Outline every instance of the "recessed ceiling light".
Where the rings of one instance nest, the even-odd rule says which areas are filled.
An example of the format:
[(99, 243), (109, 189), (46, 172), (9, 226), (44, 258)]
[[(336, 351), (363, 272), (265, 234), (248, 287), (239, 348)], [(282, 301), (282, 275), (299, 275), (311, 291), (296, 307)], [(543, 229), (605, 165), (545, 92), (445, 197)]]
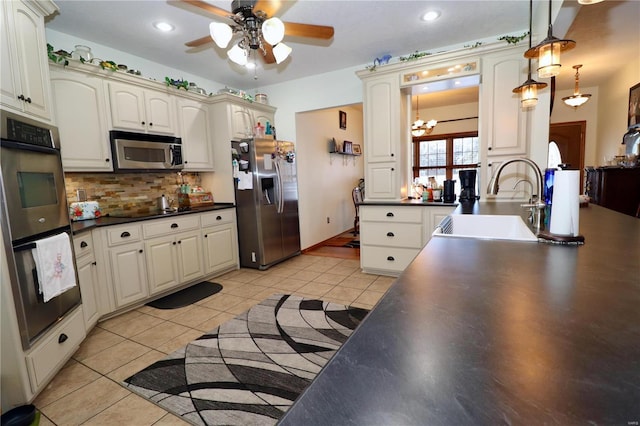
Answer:
[(169, 32), (173, 30), (174, 30), (174, 26), (166, 22), (156, 22), (154, 23), (153, 24), (154, 28), (158, 29), (160, 31), (165, 32)]
[(422, 15), (421, 19), (428, 22), (433, 21), (439, 18), (440, 16), (440, 12), (438, 11), (428, 11)]

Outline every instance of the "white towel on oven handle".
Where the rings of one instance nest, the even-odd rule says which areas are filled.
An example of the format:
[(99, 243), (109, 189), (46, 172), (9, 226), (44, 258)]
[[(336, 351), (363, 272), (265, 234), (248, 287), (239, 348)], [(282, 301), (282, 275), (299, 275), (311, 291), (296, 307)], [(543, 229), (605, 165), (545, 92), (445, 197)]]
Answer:
[(33, 257), (36, 267), (39, 286), (39, 292), (43, 295), (43, 299), (45, 303), (55, 297), (76, 286), (76, 279), (73, 261), (73, 254), (70, 239), (68, 233), (63, 233), (35, 241), (36, 248), (32, 250)]

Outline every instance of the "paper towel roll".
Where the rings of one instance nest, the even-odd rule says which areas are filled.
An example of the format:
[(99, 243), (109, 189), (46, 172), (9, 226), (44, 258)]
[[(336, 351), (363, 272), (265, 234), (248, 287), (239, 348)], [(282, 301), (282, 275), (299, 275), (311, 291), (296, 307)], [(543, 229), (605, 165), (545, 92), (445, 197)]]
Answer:
[(580, 186), (579, 182), (580, 174), (579, 170), (559, 170), (555, 172), (550, 223), (550, 233), (558, 235), (578, 236), (579, 232), (579, 196)]

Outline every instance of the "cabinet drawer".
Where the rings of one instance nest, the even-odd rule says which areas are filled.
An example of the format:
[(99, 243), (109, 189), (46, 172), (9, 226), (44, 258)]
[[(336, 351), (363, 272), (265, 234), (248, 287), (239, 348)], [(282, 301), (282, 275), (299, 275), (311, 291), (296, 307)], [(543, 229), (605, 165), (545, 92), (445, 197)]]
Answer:
[(73, 236), (74, 251), (76, 258), (80, 258), (86, 255), (93, 253), (93, 241), (91, 232), (88, 231), (81, 234)]
[(423, 209), (418, 207), (381, 206), (361, 206), (359, 214), (361, 222), (365, 221), (398, 222), (422, 223), (423, 219), (422, 218)]
[(145, 221), (142, 226), (144, 238), (147, 238), (159, 236), (180, 232), (197, 229), (200, 227), (200, 220), (198, 214), (192, 214), (187, 216), (156, 220)]
[(420, 249), (396, 248), (361, 245), (361, 265), (363, 269), (382, 270), (401, 273), (407, 267), (420, 251)]
[(109, 246), (114, 246), (142, 240), (141, 239), (141, 232), (140, 225), (129, 224), (129, 225), (118, 226), (114, 227), (109, 227), (107, 230), (107, 240)]
[(232, 223), (235, 219), (235, 209), (225, 209), (223, 210), (219, 210), (212, 212), (205, 213), (201, 214), (202, 227), (212, 226), (227, 223)]
[(373, 222), (361, 224), (361, 244), (366, 245), (378, 245), (388, 247), (402, 247), (419, 249), (423, 247), (422, 228), (422, 224), (406, 223), (382, 223)]
[(40, 344), (26, 358), (28, 372), (33, 392), (36, 392), (47, 380), (77, 349), (85, 336), (85, 332), (84, 321), (81, 308), (78, 308)]

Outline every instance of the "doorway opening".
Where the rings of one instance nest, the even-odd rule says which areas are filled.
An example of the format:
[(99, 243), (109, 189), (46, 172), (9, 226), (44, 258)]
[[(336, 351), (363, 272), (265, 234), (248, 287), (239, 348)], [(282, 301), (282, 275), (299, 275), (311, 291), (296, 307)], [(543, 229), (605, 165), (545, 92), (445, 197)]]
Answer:
[(555, 142), (560, 153), (563, 163), (567, 164), (569, 168), (580, 170), (580, 181), (582, 185), (584, 181), (584, 165), (585, 147), (586, 121), (578, 121), (574, 122), (554, 123), (550, 124), (549, 141)]

